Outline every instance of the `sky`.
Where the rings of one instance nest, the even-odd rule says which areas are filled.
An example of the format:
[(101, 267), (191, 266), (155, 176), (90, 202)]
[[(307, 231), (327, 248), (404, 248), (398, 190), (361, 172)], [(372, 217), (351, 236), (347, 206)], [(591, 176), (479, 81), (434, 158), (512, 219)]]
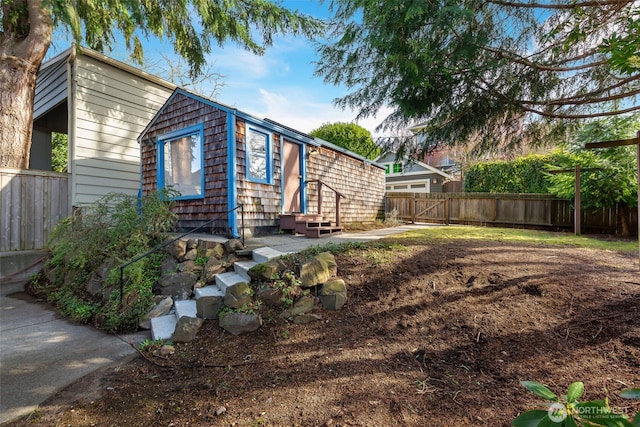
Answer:
[[(303, 132), (309, 132), (325, 123), (353, 122), (358, 111), (338, 109), (331, 101), (347, 94), (347, 89), (323, 83), (322, 79), (313, 75), (317, 58), (313, 42), (300, 37), (278, 36), (262, 57), (241, 49), (233, 43), (227, 43), (221, 48), (215, 44), (209, 57), (211, 70), (224, 76), (213, 99), (260, 118), (268, 118)], [(295, 9), (312, 16), (324, 19), (330, 16), (328, 1), (308, 0), (286, 0), (281, 3), (290, 9)], [(161, 54), (174, 55), (172, 47), (167, 43), (151, 40), (147, 43), (143, 40), (145, 61), (156, 64), (162, 60)], [(51, 57), (69, 47), (68, 36), (58, 30), (47, 56)], [(376, 136), (382, 135), (374, 130), (391, 110), (384, 110), (375, 118), (370, 118), (357, 122)], [(122, 42), (122, 46), (115, 46), (112, 52), (103, 52), (117, 59), (126, 61), (127, 53)], [(209, 88), (202, 88), (202, 93), (208, 96)]]

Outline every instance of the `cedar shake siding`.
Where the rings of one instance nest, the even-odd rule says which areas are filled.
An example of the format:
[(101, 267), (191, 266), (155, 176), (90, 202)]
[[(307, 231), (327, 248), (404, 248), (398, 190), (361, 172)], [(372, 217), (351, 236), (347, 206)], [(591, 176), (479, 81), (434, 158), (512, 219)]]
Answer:
[(271, 133), (273, 160), (272, 183), (268, 184), (252, 182), (247, 179), (246, 163), (246, 130), (247, 122), (238, 118), (236, 127), (237, 177), (237, 196), (238, 204), (243, 204), (245, 223), (249, 225), (251, 234), (259, 234), (277, 231), (278, 223), (281, 211), (281, 170), (280, 135)]
[[(223, 111), (182, 94), (178, 93), (156, 118), (155, 122), (148, 130), (141, 141), (142, 175), (142, 190), (145, 195), (158, 189), (157, 178), (157, 137), (195, 125), (204, 125), (204, 132), (203, 151), (205, 182), (203, 198), (191, 200), (177, 200), (175, 210), (178, 216), (179, 228), (190, 228), (195, 227), (220, 215), (227, 211), (227, 114)], [(227, 229), (226, 220), (215, 224), (214, 228)]]
[[(256, 235), (278, 231), (280, 216), (285, 211), (282, 152), (286, 142), (299, 146), (300, 173), (294, 173), (295, 179), (310, 181), (321, 180), (346, 196), (341, 202), (341, 223), (372, 221), (381, 216), (384, 205), (385, 176), (383, 167), (357, 155), (269, 120), (257, 118), (242, 112), (177, 88), (139, 137), (142, 162), (142, 190), (145, 195), (158, 189), (158, 161), (163, 155), (157, 152), (159, 140), (169, 140), (180, 131), (194, 128), (201, 129), (203, 134), (204, 184), (202, 195), (176, 199), (174, 208), (179, 218), (178, 228), (183, 229), (196, 227), (220, 215), (226, 216), (211, 228), (213, 233), (240, 236), (243, 212), (245, 233)], [(309, 182), (306, 186), (297, 190), (301, 196), (300, 207), (304, 213), (317, 213), (317, 183)], [(322, 213), (327, 221), (335, 221), (335, 194), (324, 186)], [(227, 222), (226, 212), (241, 204), (243, 209), (231, 214)], [(297, 150), (289, 151), (294, 153), (288, 162), (295, 161)], [(248, 163), (252, 165), (250, 174), (248, 170)], [(289, 191), (295, 188), (286, 184)], [(317, 153), (311, 154), (312, 147)], [(250, 141), (252, 149), (248, 152)]]
[[(385, 192), (385, 181), (384, 170), (368, 161), (361, 160), (331, 149), (320, 147), (317, 154), (308, 156), (307, 165), (307, 181), (320, 180), (344, 195), (340, 207), (342, 223), (367, 222), (382, 218), (384, 214), (381, 195)], [(326, 219), (335, 219), (335, 193), (323, 185), (322, 206), (322, 213)], [(308, 213), (317, 213), (317, 203), (318, 197), (317, 184), (309, 182), (307, 191), (308, 199)]]

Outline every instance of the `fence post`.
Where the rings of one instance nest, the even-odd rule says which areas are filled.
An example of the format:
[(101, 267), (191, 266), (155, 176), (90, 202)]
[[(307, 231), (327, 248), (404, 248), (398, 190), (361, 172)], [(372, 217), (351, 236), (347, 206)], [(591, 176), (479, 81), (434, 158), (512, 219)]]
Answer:
[(575, 169), (575, 186), (574, 195), (575, 199), (574, 208), (574, 231), (575, 235), (581, 235), (581, 195), (580, 197), (581, 189), (581, 168), (579, 164), (576, 164)]
[(448, 194), (445, 194), (445, 202), (444, 206), (445, 212), (445, 223), (446, 225), (450, 225), (450, 198)]
[(497, 220), (498, 214), (498, 197), (496, 197), (492, 200), (494, 201), (493, 205), (493, 209), (492, 222), (494, 222)]
[(411, 221), (414, 225), (416, 221), (415, 212), (415, 202), (416, 202), (415, 198), (415, 194), (412, 193), (411, 199), (410, 202), (410, 207), (409, 205), (410, 210), (409, 215), (410, 213)]

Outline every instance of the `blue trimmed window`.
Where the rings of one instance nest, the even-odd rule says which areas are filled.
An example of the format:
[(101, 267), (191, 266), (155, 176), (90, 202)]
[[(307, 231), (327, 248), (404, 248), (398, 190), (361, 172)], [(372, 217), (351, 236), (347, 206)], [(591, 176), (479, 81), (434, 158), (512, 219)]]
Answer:
[(203, 125), (200, 124), (163, 135), (157, 138), (158, 158), (158, 189), (171, 188), (181, 193), (176, 199), (196, 199), (204, 197), (203, 149), (204, 131)]
[(247, 170), (247, 177), (249, 181), (263, 183), (272, 183), (272, 154), (270, 134), (248, 126), (247, 133), (247, 148), (246, 152)]

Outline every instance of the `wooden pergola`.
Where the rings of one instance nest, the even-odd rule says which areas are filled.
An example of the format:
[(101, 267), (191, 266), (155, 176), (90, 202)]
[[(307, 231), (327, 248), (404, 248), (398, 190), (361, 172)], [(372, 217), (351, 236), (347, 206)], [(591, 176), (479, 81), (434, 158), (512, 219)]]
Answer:
[(631, 145), (636, 145), (637, 151), (638, 175), (638, 220), (639, 254), (639, 267), (640, 265), (640, 131), (638, 131), (635, 138), (626, 139), (609, 141), (598, 142), (588, 143), (585, 146), (586, 149), (590, 149), (605, 148), (622, 146)]

